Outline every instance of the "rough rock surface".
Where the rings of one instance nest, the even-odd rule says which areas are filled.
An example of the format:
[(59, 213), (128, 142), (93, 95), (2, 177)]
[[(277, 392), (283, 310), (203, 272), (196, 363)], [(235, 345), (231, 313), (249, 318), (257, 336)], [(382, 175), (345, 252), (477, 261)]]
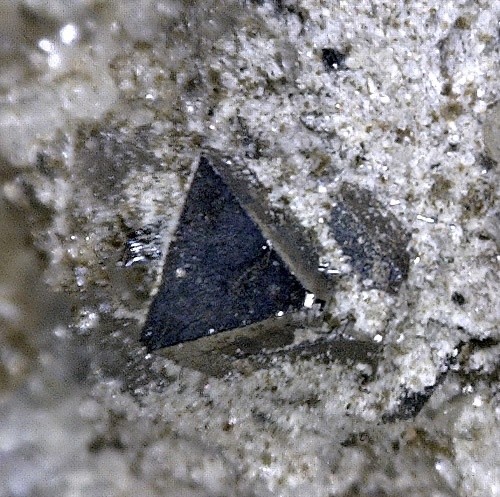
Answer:
[[(0, 18), (0, 216), (2, 256), (0, 276), (0, 496), (149, 495), (230, 496), (497, 496), (500, 492), (499, 316), (500, 250), (498, 90), (500, 50), (498, 30), (500, 7), (497, 2), (270, 0), (255, 1), (219, 0), (74, 1), (6, 0)], [(266, 357), (261, 365), (240, 361), (225, 378), (211, 378), (144, 349), (139, 342), (140, 332), (195, 168), (205, 148), (239, 159), (257, 179), (268, 205), (292, 213), (321, 247), (321, 268), (337, 278), (335, 293), (325, 309), (322, 326), (295, 330), (295, 343), (336, 338), (356, 345)], [(409, 268), (400, 287), (390, 293), (363, 276), (335, 238), (329, 221), (344, 184), (368, 192), (408, 234)]]

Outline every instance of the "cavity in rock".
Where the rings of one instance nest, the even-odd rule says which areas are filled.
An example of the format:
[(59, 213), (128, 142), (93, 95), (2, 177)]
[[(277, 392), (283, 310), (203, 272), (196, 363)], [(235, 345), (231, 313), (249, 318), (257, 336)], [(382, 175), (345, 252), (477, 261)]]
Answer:
[(228, 330), (243, 327), (288, 311), (303, 308), (306, 290), (263, 236), (258, 226), (243, 208), (225, 182), (206, 158), (202, 158), (192, 184), (164, 265), (162, 283), (151, 305), (142, 334), (141, 340), (151, 351)]

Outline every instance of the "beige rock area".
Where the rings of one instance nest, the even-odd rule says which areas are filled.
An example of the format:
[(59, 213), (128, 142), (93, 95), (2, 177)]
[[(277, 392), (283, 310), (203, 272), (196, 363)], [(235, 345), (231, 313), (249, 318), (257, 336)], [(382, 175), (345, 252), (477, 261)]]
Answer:
[[(3, 0), (0, 4), (0, 477), (0, 497), (133, 496), (490, 497), (500, 496), (500, 304), (500, 210), (499, 1), (364, 1), (322, 0), (73, 0)], [(188, 367), (161, 353), (150, 353), (138, 342), (145, 316), (161, 275), (162, 264), (201, 153), (207, 150), (244, 166), (269, 208), (289, 212), (319, 246), (320, 266), (335, 278), (335, 287), (322, 312), (321, 326), (300, 326), (295, 333), (295, 350), (266, 355), (265, 361), (238, 360), (227, 374), (216, 377)], [(401, 235), (390, 231), (409, 259), (407, 274), (395, 290), (373, 282), (339, 244), (331, 218), (344, 191), (361, 191), (360, 198), (372, 198), (380, 219), (397, 220)], [(319, 339), (350, 343), (324, 353), (308, 343)]]

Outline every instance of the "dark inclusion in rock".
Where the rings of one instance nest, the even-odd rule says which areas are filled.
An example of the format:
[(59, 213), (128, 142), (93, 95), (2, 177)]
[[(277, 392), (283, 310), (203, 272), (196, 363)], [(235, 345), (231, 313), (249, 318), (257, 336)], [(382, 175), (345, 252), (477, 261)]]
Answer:
[(451, 367), (457, 363), (458, 355), (466, 343), (461, 341), (457, 346), (457, 354), (452, 356), (448, 357), (445, 363), (442, 367), (442, 371), (438, 376), (434, 385), (428, 386), (421, 391), (415, 392), (404, 390), (400, 398), (398, 408), (394, 411), (389, 413), (385, 413), (382, 417), (383, 422), (392, 422), (400, 420), (407, 420), (413, 418), (418, 415), (438, 387), (444, 382)]
[(411, 419), (418, 415), (433, 394), (438, 384), (426, 388), (420, 392), (412, 392), (404, 391), (401, 397), (399, 407), (395, 412), (385, 413), (382, 417), (383, 422), (394, 422), (400, 420), (406, 420)]
[(334, 238), (341, 247), (344, 254), (350, 257), (350, 263), (354, 270), (359, 273), (363, 280), (370, 280), (372, 287), (378, 288), (391, 292), (396, 292), (408, 273), (410, 255), (406, 249), (410, 238), (394, 215), (386, 210), (374, 197), (368, 190), (358, 189), (345, 182), (341, 187), (339, 200), (333, 207), (329, 226)]
[(453, 291), (452, 298), (451, 296), (453, 302), (460, 306), (461, 306), (465, 303), (465, 299), (462, 294), (459, 294), (461, 293), (455, 291), (454, 293)]
[(346, 69), (345, 61), (346, 55), (343, 53), (333, 48), (322, 48), (322, 59), (324, 66), (327, 71), (342, 70)]
[(154, 350), (265, 320), (279, 313), (303, 307), (306, 291), (273, 248), (267, 242), (257, 225), (242, 207), (225, 182), (206, 158), (202, 158), (192, 183), (189, 193), (164, 265), (162, 283), (152, 303), (142, 334), (141, 340), (150, 350)]

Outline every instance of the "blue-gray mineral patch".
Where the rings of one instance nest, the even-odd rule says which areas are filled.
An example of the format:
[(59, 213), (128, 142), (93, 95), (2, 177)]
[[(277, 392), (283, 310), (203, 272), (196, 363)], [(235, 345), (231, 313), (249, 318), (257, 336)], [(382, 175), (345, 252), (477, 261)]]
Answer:
[(359, 274), (363, 280), (370, 282), (370, 286), (393, 293), (397, 291), (408, 273), (410, 256), (407, 247), (410, 238), (410, 234), (406, 232), (401, 222), (378, 202), (372, 193), (367, 190), (359, 189), (345, 182), (341, 187), (338, 201), (334, 204), (329, 225), (332, 235), (340, 246), (344, 254), (349, 257), (353, 270)]

